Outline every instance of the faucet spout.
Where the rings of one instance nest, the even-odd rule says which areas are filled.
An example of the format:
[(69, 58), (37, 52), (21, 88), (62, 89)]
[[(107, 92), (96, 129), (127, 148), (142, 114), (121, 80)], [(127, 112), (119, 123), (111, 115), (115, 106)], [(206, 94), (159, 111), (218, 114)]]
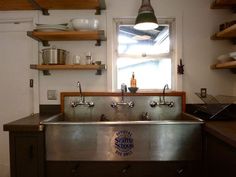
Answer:
[(77, 101), (72, 101), (71, 103), (71, 107), (75, 108), (76, 107), (79, 105), (84, 105), (90, 107), (94, 107), (94, 103), (93, 102), (89, 102), (85, 101), (85, 96), (84, 98), (82, 91), (81, 84), (78, 80), (77, 85), (78, 89), (79, 88), (80, 95), (80, 99)]
[(168, 84), (166, 84), (163, 89), (163, 103), (165, 104), (166, 103), (165, 98), (165, 91), (169, 89), (169, 88)]
[(84, 102), (84, 98), (82, 94), (82, 91), (81, 84), (78, 80), (77, 85), (78, 89), (79, 88), (80, 95), (80, 99), (83, 103)]
[(124, 101), (124, 93), (127, 92), (127, 86), (124, 84), (122, 84), (121, 87), (121, 96), (122, 94), (121, 102), (112, 102), (111, 107), (113, 108), (117, 108), (119, 106), (126, 106), (127, 105), (131, 108), (133, 108), (135, 104), (133, 101), (127, 102)]
[(171, 108), (174, 107), (174, 103), (175, 102), (171, 101), (170, 102), (165, 100), (166, 89), (167, 91), (169, 88), (168, 84), (166, 84), (163, 89), (162, 96), (159, 97), (159, 103), (156, 101), (151, 101), (149, 105), (153, 108), (157, 106), (158, 104), (158, 106), (161, 105), (165, 105)]
[(124, 100), (124, 94), (127, 90), (127, 86), (123, 83), (122, 85), (121, 83), (121, 89), (122, 99), (121, 101), (123, 104)]

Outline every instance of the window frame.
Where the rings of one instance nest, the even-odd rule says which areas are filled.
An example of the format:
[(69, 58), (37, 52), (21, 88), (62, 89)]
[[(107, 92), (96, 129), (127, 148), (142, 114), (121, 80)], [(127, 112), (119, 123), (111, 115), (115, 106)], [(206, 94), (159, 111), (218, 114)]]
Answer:
[[(171, 86), (170, 91), (172, 90), (176, 90), (177, 80), (176, 65), (177, 61), (176, 52), (175, 52), (177, 47), (176, 46), (175, 25), (175, 18), (157, 18), (159, 24), (168, 24), (169, 26), (169, 36), (170, 44), (169, 53), (163, 53), (155, 55), (151, 55), (147, 56), (147, 58), (150, 56), (150, 57), (154, 57), (158, 60), (161, 58), (167, 57), (171, 58)], [(135, 23), (135, 18), (115, 18), (113, 19), (114, 23), (114, 32), (113, 37), (114, 41), (113, 42), (114, 46), (113, 59), (112, 64), (113, 62), (113, 79), (112, 90), (117, 91), (119, 91), (117, 83), (118, 81), (118, 74), (117, 61), (119, 57), (128, 56), (132, 56), (130, 57), (134, 58), (139, 56), (123, 55), (118, 53), (118, 44), (119, 26), (122, 25), (134, 25)], [(144, 92), (157, 92), (163, 90), (161, 89), (139, 89), (139, 91)]]

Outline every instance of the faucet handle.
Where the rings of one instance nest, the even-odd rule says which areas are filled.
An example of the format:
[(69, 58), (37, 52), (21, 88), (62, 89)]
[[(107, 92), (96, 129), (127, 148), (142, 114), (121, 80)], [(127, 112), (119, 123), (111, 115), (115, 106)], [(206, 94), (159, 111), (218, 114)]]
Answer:
[(168, 106), (172, 108), (174, 106), (174, 102), (172, 101), (168, 103)]
[(74, 108), (78, 105), (77, 104), (75, 101), (71, 101), (71, 107)]
[(128, 104), (129, 107), (132, 108), (134, 107), (135, 103), (132, 101), (131, 100)]
[(90, 107), (94, 107), (95, 106), (93, 102), (88, 102), (88, 106)]
[(113, 102), (112, 102), (110, 106), (113, 108), (117, 108), (117, 103)]
[(149, 105), (153, 108), (157, 106), (157, 102), (155, 101), (151, 101)]

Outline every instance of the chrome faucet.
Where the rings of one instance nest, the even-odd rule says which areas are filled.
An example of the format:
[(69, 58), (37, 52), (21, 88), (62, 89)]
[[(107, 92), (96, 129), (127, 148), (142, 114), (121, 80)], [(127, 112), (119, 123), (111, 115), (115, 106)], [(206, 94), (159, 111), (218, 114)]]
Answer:
[(73, 101), (71, 102), (71, 106), (74, 108), (78, 106), (79, 105), (84, 105), (90, 107), (94, 107), (94, 103), (93, 102), (89, 102), (85, 101), (85, 98), (82, 93), (81, 83), (79, 81), (77, 82), (77, 86), (79, 89), (80, 95), (80, 99), (77, 101)]
[(112, 108), (116, 108), (120, 105), (127, 105), (131, 108), (135, 107), (134, 106), (134, 102), (133, 101), (127, 102), (124, 101), (124, 94), (127, 90), (127, 86), (124, 84), (122, 84), (121, 87), (121, 93), (122, 95), (121, 102), (112, 102), (111, 105)]
[(153, 101), (150, 102), (150, 106), (152, 107), (156, 107), (158, 105), (166, 105), (170, 107), (173, 107), (174, 106), (174, 102), (173, 101), (167, 102), (165, 99), (165, 94), (166, 90), (170, 89), (169, 88), (168, 84), (166, 84), (163, 89), (162, 96), (162, 98), (160, 95), (159, 100), (159, 102)]
[(166, 84), (163, 89), (163, 97), (162, 98), (163, 98), (161, 102), (161, 97), (160, 98), (160, 103), (163, 102), (165, 104), (166, 103), (165, 98), (165, 91), (168, 90), (169, 90), (169, 88), (168, 84)]

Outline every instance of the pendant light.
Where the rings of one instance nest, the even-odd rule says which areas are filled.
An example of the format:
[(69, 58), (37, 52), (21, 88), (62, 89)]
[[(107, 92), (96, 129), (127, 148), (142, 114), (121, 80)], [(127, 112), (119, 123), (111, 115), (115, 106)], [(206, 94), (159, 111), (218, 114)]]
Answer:
[(156, 17), (153, 9), (151, 5), (150, 0), (142, 0), (142, 4), (140, 8), (139, 9), (138, 15), (136, 19), (134, 28), (138, 30), (153, 30), (157, 28), (158, 26)]

